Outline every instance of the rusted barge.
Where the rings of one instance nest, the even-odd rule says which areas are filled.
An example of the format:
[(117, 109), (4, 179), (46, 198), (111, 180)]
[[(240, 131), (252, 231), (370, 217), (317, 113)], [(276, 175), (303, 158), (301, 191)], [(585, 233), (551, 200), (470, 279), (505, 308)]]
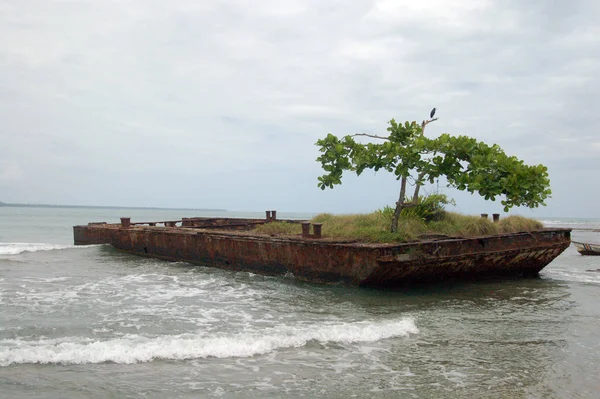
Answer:
[(516, 276), (535, 276), (570, 245), (570, 229), (543, 229), (538, 231), (469, 238), (431, 237), (422, 241), (398, 244), (375, 244), (329, 239), (321, 234), (321, 225), (314, 225), (310, 235), (310, 223), (289, 220), (290, 223), (302, 223), (302, 236), (271, 236), (254, 232), (255, 226), (276, 220), (276, 211), (267, 211), (265, 219), (203, 218), (185, 218), (176, 221), (142, 222), (132, 223), (129, 218), (122, 218), (120, 224), (96, 223), (74, 227), (74, 241), (76, 245), (109, 244), (120, 250), (134, 254), (173, 261), (180, 261), (238, 271), (246, 271), (264, 275), (282, 275), (291, 274), (300, 280), (317, 283), (380, 287), (394, 287), (406, 284)]

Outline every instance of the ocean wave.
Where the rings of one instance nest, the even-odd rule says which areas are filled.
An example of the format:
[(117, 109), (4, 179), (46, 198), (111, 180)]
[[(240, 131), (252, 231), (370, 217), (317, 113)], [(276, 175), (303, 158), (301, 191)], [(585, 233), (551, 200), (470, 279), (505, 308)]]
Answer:
[(68, 249), (77, 247), (74, 245), (46, 244), (47, 243), (0, 243), (0, 255), (16, 255), (20, 254), (24, 252), (31, 252), (46, 251)]
[(103, 341), (93, 341), (89, 338), (77, 337), (65, 337), (57, 340), (43, 339), (36, 341), (9, 339), (0, 341), (0, 366), (5, 367), (14, 364), (83, 364), (111, 362), (125, 364), (148, 362), (159, 359), (172, 360), (181, 360), (212, 357), (217, 358), (248, 357), (269, 353), (279, 349), (301, 347), (312, 341), (348, 344), (363, 342), (372, 342), (395, 337), (403, 337), (420, 332), (411, 317), (393, 321), (341, 323), (297, 327), (283, 326), (266, 329), (253, 333), (243, 333), (227, 336), (209, 337), (199, 334), (188, 334), (147, 337), (139, 335), (130, 335)]

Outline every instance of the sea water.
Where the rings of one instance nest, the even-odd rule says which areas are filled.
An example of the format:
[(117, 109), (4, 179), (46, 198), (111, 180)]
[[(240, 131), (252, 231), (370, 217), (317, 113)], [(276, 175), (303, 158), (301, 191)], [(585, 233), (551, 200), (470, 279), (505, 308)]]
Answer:
[[(73, 246), (72, 226), (93, 221), (117, 222), (124, 215), (135, 221), (171, 220), (196, 216), (261, 217), (265, 214), (172, 210), (0, 207), (0, 398), (171, 398), (226, 397), (429, 398), (433, 397), (548, 398), (597, 398), (600, 391), (600, 276), (600, 257), (581, 257), (572, 246), (542, 271), (540, 278), (437, 285), (396, 291), (322, 286), (298, 282), (291, 277), (270, 277), (138, 257), (118, 252), (108, 246)], [(586, 228), (574, 231), (572, 239), (600, 243), (600, 220), (545, 219), (547, 226)], [(304, 217), (292, 213), (281, 217)]]

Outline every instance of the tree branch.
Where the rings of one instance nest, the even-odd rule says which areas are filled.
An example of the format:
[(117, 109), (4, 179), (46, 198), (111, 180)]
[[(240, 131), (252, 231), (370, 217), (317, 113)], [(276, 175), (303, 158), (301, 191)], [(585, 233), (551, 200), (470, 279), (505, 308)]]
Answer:
[(398, 223), (405, 199), (406, 189), (406, 183), (407, 179), (404, 175), (401, 180), (401, 188), (398, 201), (397, 200), (396, 205), (393, 218), (392, 217), (391, 227), (390, 229), (392, 233), (396, 233), (398, 228)]
[(387, 137), (380, 136), (363, 133), (360, 133), (356, 134), (350, 135), (350, 137), (362, 136), (379, 139), (385, 140), (389, 140), (389, 138)]
[(435, 117), (437, 118), (435, 118), (428, 120), (424, 120), (421, 125), (423, 134), (424, 134), (425, 127), (430, 123), (438, 120), (439, 118)]

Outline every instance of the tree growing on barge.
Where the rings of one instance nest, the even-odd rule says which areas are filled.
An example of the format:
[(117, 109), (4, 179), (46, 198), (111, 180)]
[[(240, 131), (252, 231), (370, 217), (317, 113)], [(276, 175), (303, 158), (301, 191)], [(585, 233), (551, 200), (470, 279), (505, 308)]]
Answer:
[[(403, 209), (414, 206), (418, 203), (420, 187), (428, 182), (433, 183), (438, 177), (445, 177), (449, 187), (480, 194), (487, 200), (495, 201), (496, 197), (504, 197), (501, 201), (505, 212), (515, 206), (539, 207), (551, 193), (547, 169), (543, 164), (530, 166), (514, 156), (509, 156), (496, 144), (490, 146), (471, 137), (443, 134), (436, 138), (428, 138), (424, 134), (427, 125), (437, 120), (432, 110), (430, 118), (420, 123), (407, 121), (403, 124), (390, 119), (387, 136), (362, 133), (349, 135), (339, 138), (331, 133), (316, 142), (321, 154), (317, 159), (326, 173), (318, 178), (318, 186), (323, 190), (340, 184), (344, 171), (354, 172), (359, 176), (366, 169), (378, 170), (383, 169), (395, 175), (400, 182), (400, 191), (390, 228), (391, 232), (397, 232), (399, 218)], [(414, 180), (414, 191), (412, 197), (407, 198), (407, 184), (410, 179)], [(365, 143), (356, 142), (355, 137), (365, 137), (377, 141)]]

